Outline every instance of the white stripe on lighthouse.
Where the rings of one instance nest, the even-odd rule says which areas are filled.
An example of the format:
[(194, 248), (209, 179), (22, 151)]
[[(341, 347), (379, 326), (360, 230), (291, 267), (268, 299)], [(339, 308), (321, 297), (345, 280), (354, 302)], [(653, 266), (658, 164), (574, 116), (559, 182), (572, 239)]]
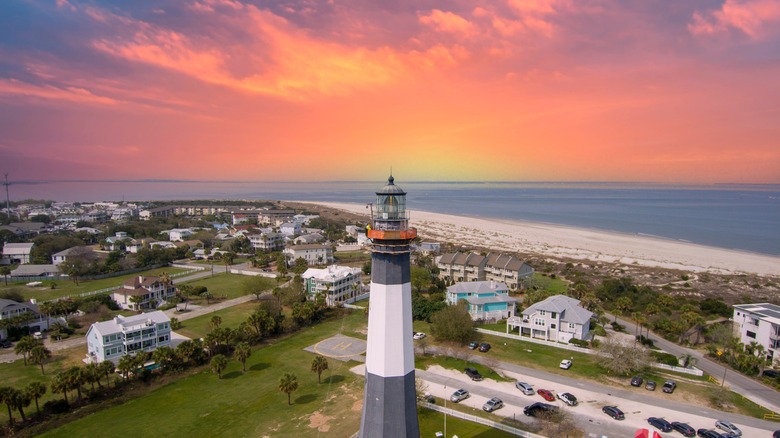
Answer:
[(366, 368), (366, 372), (383, 377), (395, 377), (404, 376), (414, 370), (414, 356), (412, 334), (412, 327), (411, 284), (407, 283), (399, 285), (385, 285), (372, 282), (369, 304), (369, 317)]

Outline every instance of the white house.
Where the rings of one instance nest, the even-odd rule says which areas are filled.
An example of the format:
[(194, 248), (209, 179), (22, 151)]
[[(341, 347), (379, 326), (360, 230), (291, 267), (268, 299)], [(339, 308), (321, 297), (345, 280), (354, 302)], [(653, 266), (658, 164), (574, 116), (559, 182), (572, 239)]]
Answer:
[(35, 243), (4, 243), (2, 257), (0, 260), (0, 264), (28, 264), (31, 260), (31, 251)]
[(748, 304), (734, 305), (733, 322), (738, 325), (739, 335), (739, 339), (742, 344), (748, 345), (753, 341), (763, 346), (767, 358), (771, 360), (775, 357), (777, 351), (780, 350), (780, 306), (768, 303), (759, 303), (757, 304)]
[(479, 281), (475, 282), (463, 282), (447, 287), (446, 302), (451, 305), (453, 305), (464, 299), (468, 304), (469, 313), (474, 320), (500, 320), (514, 316), (515, 312), (517, 299), (509, 296), (509, 287), (504, 282), (488, 281)]
[(275, 251), (284, 248), (285, 242), (284, 235), (280, 233), (266, 232), (262, 232), (259, 234), (255, 234), (247, 235), (253, 248), (264, 251)]
[(82, 246), (75, 246), (77, 247), (72, 247), (56, 253), (52, 255), (52, 264), (56, 265), (60, 265), (62, 263), (66, 261), (68, 255), (72, 252), (78, 248), (85, 248)]
[(301, 233), (301, 223), (295, 222), (285, 222), (279, 226), (280, 233), (290, 236)]
[[(112, 293), (112, 297), (123, 309), (137, 310), (155, 308), (159, 305), (164, 303), (176, 294), (176, 287), (171, 283), (167, 285), (162, 282), (159, 277), (152, 276), (148, 277), (138, 276), (126, 280), (122, 287), (116, 290)], [(141, 297), (137, 303), (133, 302), (132, 297)]]
[(331, 265), (323, 269), (309, 268), (302, 274), (307, 294), (311, 300), (319, 293), (326, 293), (326, 301), (329, 306), (333, 306), (360, 295), (360, 290), (362, 275), (361, 269), (335, 265)]
[(88, 355), (89, 361), (97, 363), (107, 360), (118, 363), (120, 358), (125, 355), (153, 351), (158, 347), (171, 346), (171, 333), (170, 320), (161, 310), (127, 317), (117, 316), (111, 320), (92, 324), (87, 333)]
[(313, 233), (309, 234), (305, 234), (298, 237), (293, 240), (294, 244), (299, 245), (308, 244), (312, 244), (320, 242), (324, 240), (324, 235), (317, 233)]
[(192, 229), (173, 229), (168, 232), (170, 241), (174, 242), (178, 241), (182, 241), (186, 240), (193, 235)]
[[(37, 332), (49, 329), (49, 318), (40, 314), (38, 306), (34, 301), (20, 303), (12, 300), (0, 298), (0, 320), (11, 320), (17, 317), (21, 317), (29, 312), (31, 316), (19, 325), (27, 326), (30, 332)], [(8, 336), (5, 322), (0, 325), (0, 339), (4, 339)]]
[(289, 264), (300, 258), (303, 258), (310, 265), (317, 265), (330, 264), (334, 262), (332, 246), (327, 245), (311, 244), (309, 245), (297, 245), (285, 248), (283, 251), (287, 258)]
[(552, 341), (567, 342), (573, 338), (587, 341), (589, 334), (590, 320), (593, 314), (579, 305), (579, 300), (563, 295), (555, 295), (532, 305), (522, 312), (522, 316), (510, 317), (507, 322), (507, 332), (519, 328), (520, 334)]

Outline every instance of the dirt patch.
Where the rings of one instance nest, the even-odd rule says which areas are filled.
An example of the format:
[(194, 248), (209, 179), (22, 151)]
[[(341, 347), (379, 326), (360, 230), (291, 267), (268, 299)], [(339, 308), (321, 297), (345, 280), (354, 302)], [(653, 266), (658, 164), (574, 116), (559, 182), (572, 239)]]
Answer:
[(335, 417), (330, 416), (326, 416), (319, 411), (315, 411), (309, 418), (309, 427), (315, 429), (316, 429), (320, 432), (328, 432), (330, 429), (329, 421)]
[(354, 402), (351, 408), (351, 411), (356, 412), (362, 412), (363, 405), (363, 401), (364, 400), (360, 399)]

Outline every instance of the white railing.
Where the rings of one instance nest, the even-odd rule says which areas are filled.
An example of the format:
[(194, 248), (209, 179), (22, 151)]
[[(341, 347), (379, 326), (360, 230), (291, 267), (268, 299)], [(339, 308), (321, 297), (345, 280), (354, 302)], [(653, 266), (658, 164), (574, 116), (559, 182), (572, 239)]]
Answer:
[(478, 416), (457, 411), (430, 403), (422, 403), (423, 406), (427, 408), (453, 417), (480, 424), (503, 431), (507, 433), (525, 438), (544, 438), (543, 436), (535, 434), (500, 423), (495, 421), (483, 418)]
[(210, 267), (197, 265), (195, 264), (174, 263), (170, 266), (177, 268), (187, 269), (192, 270), (201, 271), (205, 270), (210, 269)]
[(561, 343), (553, 341), (549, 341), (535, 338), (501, 332), (479, 328), (475, 329), (481, 333), (497, 336), (544, 345), (546, 345), (558, 348), (590, 354), (596, 353), (591, 349), (580, 347), (574, 345)]
[(666, 365), (668, 364), (654, 363), (650, 365), (653, 367), (666, 370), (698, 376), (702, 376), (704, 374), (702, 370), (694, 367), (688, 368)]

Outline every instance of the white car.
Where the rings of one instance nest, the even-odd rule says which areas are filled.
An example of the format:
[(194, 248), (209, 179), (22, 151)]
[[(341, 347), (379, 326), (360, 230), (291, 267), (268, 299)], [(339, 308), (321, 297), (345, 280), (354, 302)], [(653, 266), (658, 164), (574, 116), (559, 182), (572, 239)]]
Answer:
[(450, 398), (451, 402), (457, 403), (469, 397), (470, 397), (470, 395), (468, 391), (464, 389), (460, 389), (456, 391), (455, 391)]
[(568, 370), (572, 365), (572, 361), (570, 360), (562, 360), (560, 363), (560, 368), (563, 369)]
[(720, 429), (729, 434), (738, 436), (742, 436), (742, 432), (737, 426), (732, 423), (728, 421), (723, 420), (719, 420), (715, 422), (715, 426)]
[(413, 335), (413, 339), (417, 340), (422, 339), (426, 337), (426, 334), (422, 332), (415, 332)]

